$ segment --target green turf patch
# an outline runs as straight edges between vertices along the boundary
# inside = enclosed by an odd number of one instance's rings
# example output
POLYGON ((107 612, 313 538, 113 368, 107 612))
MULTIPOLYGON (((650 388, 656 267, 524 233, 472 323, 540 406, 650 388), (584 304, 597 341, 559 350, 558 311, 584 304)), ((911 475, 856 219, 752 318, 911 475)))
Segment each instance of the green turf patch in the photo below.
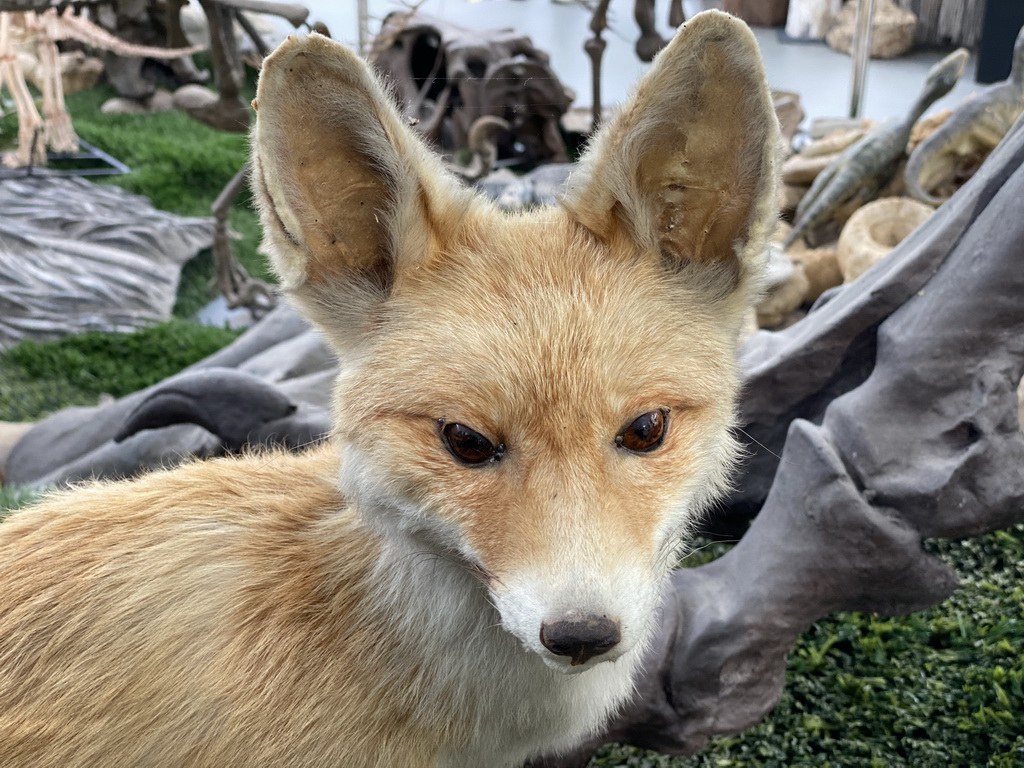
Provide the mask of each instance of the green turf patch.
POLYGON ((36 492, 26 488, 0 486, 0 523, 13 511, 31 504, 37 500, 40 495, 36 492))
POLYGON ((715 738, 706 750, 691 758, 671 758, 623 746, 607 746, 591 761, 591 768, 620 766, 651 768, 809 767, 920 768, 963 766, 1024 767, 1024 524, 1011 529, 960 542, 931 541, 927 548, 959 571, 964 585, 951 599, 927 611, 898 619, 860 614, 840 614, 818 622, 802 636, 789 659, 787 685, 779 705, 766 720, 740 736, 715 738))
POLYGON ((83 333, 49 343, 23 342, 0 355, 0 388, 5 392, 0 401, 0 420, 13 421, 32 420, 65 406, 91 404, 102 394, 120 397, 151 385, 206 357, 237 338, 239 331, 199 325, 178 318, 128 334, 83 333))

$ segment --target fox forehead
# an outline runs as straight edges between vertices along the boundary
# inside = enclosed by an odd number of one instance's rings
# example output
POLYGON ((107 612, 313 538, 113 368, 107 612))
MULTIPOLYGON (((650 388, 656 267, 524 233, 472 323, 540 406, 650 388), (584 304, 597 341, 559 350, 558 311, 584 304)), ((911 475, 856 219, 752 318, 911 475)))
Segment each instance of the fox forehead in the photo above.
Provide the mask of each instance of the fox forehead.
POLYGON ((338 391, 338 430, 343 442, 357 446, 365 462, 381 471, 390 490, 406 496, 459 531, 458 541, 493 574, 504 574, 527 563, 554 562, 560 550, 550 539, 555 530, 589 529, 572 535, 598 549, 624 547, 621 558, 651 565, 674 529, 693 517, 672 511, 704 482, 710 456, 720 456, 732 416, 733 344, 707 301, 693 301, 683 281, 667 273, 656 254, 637 254, 633 245, 603 242, 557 209, 521 216, 484 216, 467 222, 445 253, 426 254, 420 265, 397 278, 366 355, 341 381, 338 391), (508 449, 498 467, 466 468, 449 455, 439 435, 438 421, 463 423, 508 449), (615 437, 632 419, 655 409, 669 409, 669 426, 663 446, 651 454, 628 456, 616 447, 615 437))
POLYGON ((639 259, 627 244, 604 243, 556 209, 523 216, 482 216, 468 222, 447 253, 433 255, 398 279, 359 379, 366 383, 359 395, 380 407, 451 420, 467 420, 478 428, 499 430, 553 417, 594 420, 604 412, 615 421, 661 407, 695 408, 728 402, 733 385, 731 341, 704 301, 697 301, 652 257, 639 259))

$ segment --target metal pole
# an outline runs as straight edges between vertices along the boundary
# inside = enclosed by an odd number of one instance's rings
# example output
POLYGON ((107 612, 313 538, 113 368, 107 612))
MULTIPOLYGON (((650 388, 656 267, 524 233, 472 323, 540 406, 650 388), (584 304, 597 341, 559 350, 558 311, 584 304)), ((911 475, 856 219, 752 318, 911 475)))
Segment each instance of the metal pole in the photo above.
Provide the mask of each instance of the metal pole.
POLYGON ((855 32, 852 42, 853 75, 851 89, 850 118, 856 118, 860 116, 863 100, 868 63, 870 56, 872 37, 872 22, 875 3, 874 0, 856 0, 855 32))
POLYGON ((366 56, 369 50, 369 23, 368 0, 357 0, 358 38, 358 50, 362 56, 366 56))

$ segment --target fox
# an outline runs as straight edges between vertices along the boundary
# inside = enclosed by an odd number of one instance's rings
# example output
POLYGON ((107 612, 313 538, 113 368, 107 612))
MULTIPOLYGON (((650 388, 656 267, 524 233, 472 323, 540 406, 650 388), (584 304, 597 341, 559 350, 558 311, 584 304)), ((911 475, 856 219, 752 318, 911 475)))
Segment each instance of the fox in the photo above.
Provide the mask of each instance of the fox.
POLYGON ((453 177, 400 113, 385 83, 354 52, 318 33, 288 38, 264 62, 253 103, 252 176, 268 253, 284 295, 320 330, 340 359, 328 440, 303 452, 250 452, 54 492, 0 524, 0 754, 5 768, 52 766, 356 766, 397 768, 507 766, 566 751, 601 728, 629 696, 655 629, 666 583, 697 520, 725 490, 739 450, 734 434, 740 326, 758 292, 775 211, 778 127, 756 41, 741 20, 707 11, 685 23, 639 81, 626 105, 592 138, 557 205, 509 215, 453 177))

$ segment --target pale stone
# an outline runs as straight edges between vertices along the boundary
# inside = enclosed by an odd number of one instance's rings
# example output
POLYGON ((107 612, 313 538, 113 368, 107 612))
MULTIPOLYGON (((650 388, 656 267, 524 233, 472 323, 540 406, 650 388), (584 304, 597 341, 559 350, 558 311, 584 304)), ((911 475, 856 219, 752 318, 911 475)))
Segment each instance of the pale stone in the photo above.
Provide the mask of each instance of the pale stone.
POLYGON ((841 152, 863 138, 868 128, 859 126, 852 128, 838 128, 802 146, 797 154, 785 161, 781 170, 781 177, 784 183, 809 185, 841 152))
POLYGON ((798 92, 777 90, 772 90, 773 105, 780 124, 780 132, 788 148, 805 116, 798 92))
POLYGON ((896 246, 935 212, 931 207, 911 198, 884 198, 869 203, 856 211, 843 228, 837 248, 837 261, 845 283, 850 283, 887 255, 896 246))
POLYGON ((781 184, 781 199, 780 210, 795 210, 809 189, 809 185, 785 184, 781 184))
POLYGON ((219 98, 215 92, 199 84, 186 84, 178 88, 173 95, 173 104, 175 108, 185 110, 207 107, 217 102, 219 98))
POLYGON ((806 157, 812 157, 829 155, 833 156, 841 152, 865 136, 868 131, 868 126, 858 126, 851 128, 838 127, 819 138, 815 139, 801 148, 799 154, 806 157))
MULTIPOLYGON (((872 19, 871 56, 875 58, 893 58, 905 54, 912 46, 918 18, 911 12, 900 8, 891 0, 876 0, 875 11, 872 19)), ((826 34, 826 40, 829 46, 835 50, 850 54, 855 30, 856 1, 846 3, 840 11, 835 24, 826 34)))
POLYGON ((152 113, 167 112, 175 109, 174 98, 170 92, 162 88, 156 90, 152 96, 147 101, 147 110, 152 113))
POLYGON ((808 281, 808 287, 804 299, 804 303, 811 304, 815 301, 827 290, 843 283, 843 277, 838 265, 836 247, 811 248, 803 247, 798 249, 795 243, 789 252, 790 257, 794 262, 802 265, 804 273, 808 281))
POLYGON ((841 0, 790 0, 785 27, 786 34, 793 38, 818 40, 823 39, 840 11, 841 0))
POLYGON ((874 127, 875 123, 869 118, 827 117, 817 117, 810 121, 808 132, 812 140, 819 140, 839 131, 860 130, 866 133, 874 127))
POLYGON ((114 97, 104 102, 100 108, 101 113, 106 114, 115 114, 138 115, 145 114, 149 111, 143 104, 136 100, 123 97, 114 97))
POLYGON ((802 264, 791 264, 792 268, 788 280, 773 290, 757 304, 757 320, 760 328, 777 328, 781 326, 789 315, 803 303, 808 290, 809 284, 802 264))
POLYGON ((756 306, 757 323, 760 328, 777 328, 791 312, 802 304, 808 288, 808 283, 802 265, 794 263, 786 253, 782 251, 780 244, 792 228, 784 222, 779 222, 768 246, 768 256, 765 273, 765 296, 756 306))
POLYGON ((800 185, 808 185, 835 159, 836 155, 806 156, 802 154, 798 154, 791 157, 784 162, 781 169, 781 179, 785 184, 800 185))
MULTIPOLYGON (((811 248, 801 239, 797 239, 784 254, 796 270, 802 270, 806 281, 806 288, 801 305, 811 305, 827 290, 843 283, 843 276, 839 269, 836 256, 836 243, 832 242, 817 248, 811 248)), ((785 222, 779 222, 771 238, 772 242, 781 243, 792 230, 792 226, 785 222)))

